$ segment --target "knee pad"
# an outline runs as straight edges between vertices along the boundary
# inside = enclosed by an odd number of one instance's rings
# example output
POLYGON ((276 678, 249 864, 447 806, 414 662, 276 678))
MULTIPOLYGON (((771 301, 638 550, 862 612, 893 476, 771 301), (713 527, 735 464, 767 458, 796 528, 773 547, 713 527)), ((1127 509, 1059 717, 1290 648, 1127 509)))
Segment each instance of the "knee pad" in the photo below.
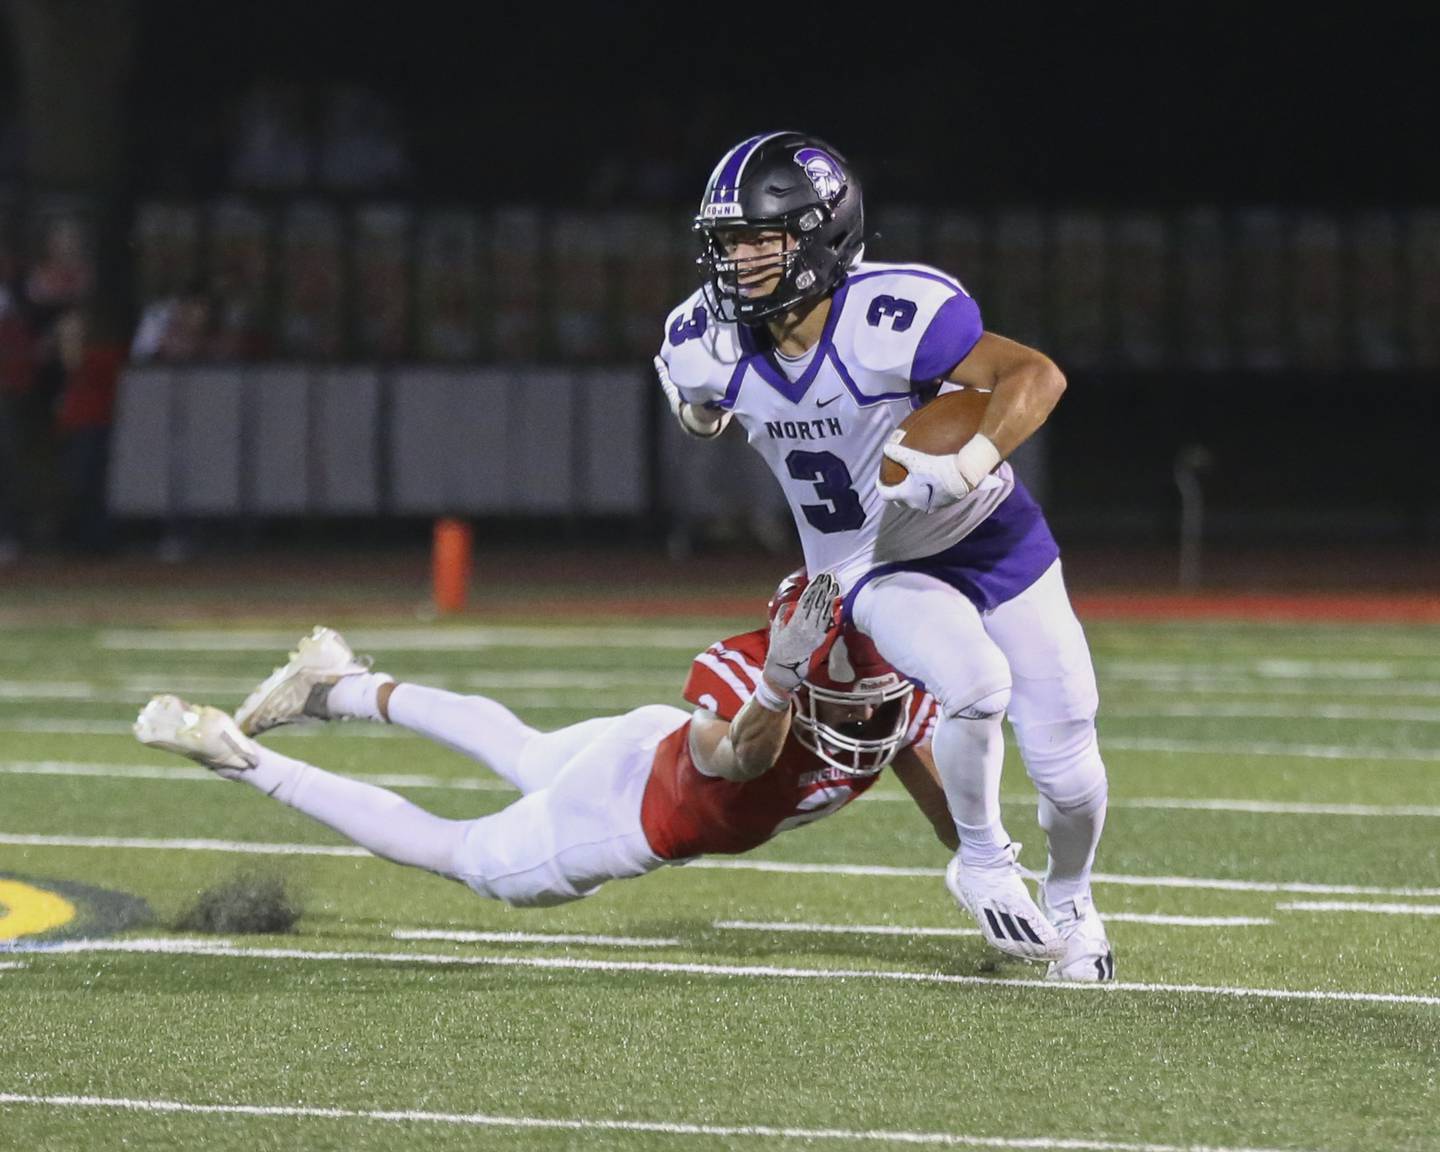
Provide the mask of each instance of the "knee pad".
POLYGON ((1100 755, 1094 722, 1088 718, 1043 725, 1016 725, 1016 736, 1027 771, 1038 791, 1057 807, 1063 809, 1080 807, 1105 794, 1107 788, 1106 771, 1100 755))
POLYGON ((1004 714, 1010 705, 1011 693, 1011 679, 1009 667, 1003 656, 996 649, 979 659, 959 661, 944 670, 939 683, 926 683, 927 687, 940 701, 945 716, 968 719, 983 719, 1004 714))

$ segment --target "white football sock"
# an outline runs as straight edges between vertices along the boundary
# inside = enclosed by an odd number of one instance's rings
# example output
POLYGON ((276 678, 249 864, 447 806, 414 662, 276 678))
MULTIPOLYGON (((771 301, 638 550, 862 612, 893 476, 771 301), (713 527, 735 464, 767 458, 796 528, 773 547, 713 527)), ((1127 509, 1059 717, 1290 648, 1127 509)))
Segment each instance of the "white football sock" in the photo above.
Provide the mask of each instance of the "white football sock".
POLYGON ((461 695, 438 689, 407 683, 397 684, 390 696, 387 707, 390 721, 484 764, 522 791, 530 791, 517 773, 523 750, 538 734, 537 730, 524 723, 501 703, 482 696, 461 695))
POLYGON ((1030 776, 1040 794, 1039 823, 1048 836, 1050 857, 1045 883, 1046 900, 1053 906, 1089 893, 1091 869, 1106 817, 1108 790, 1106 771, 1100 755, 1093 718, 1082 718, 1051 723, 1016 725, 1016 736, 1030 776))
POLYGON ((1055 908, 1082 895, 1089 895, 1091 871, 1107 813, 1108 785, 1102 776, 1097 792, 1081 800, 1063 807, 1043 795, 1039 804, 1039 822, 1049 839, 1049 862, 1044 884, 1046 903, 1055 908))
POLYGON ((292 808, 316 820, 377 855, 394 862, 453 877, 469 822, 439 818, 388 790, 333 774, 262 747, 256 767, 242 774, 239 778, 292 808))
POLYGON ((331 688, 326 698, 325 706, 332 717, 359 719, 383 722, 384 718, 378 709, 377 694, 382 685, 395 682, 391 676, 381 673, 357 673, 340 678, 331 688))
POLYGON ((1002 864, 1009 858, 1004 851, 1010 840, 1002 824, 999 800, 999 781, 1003 765, 1004 745, 1001 713, 981 719, 943 716, 935 728, 932 750, 960 840, 961 862, 970 868, 1002 864))

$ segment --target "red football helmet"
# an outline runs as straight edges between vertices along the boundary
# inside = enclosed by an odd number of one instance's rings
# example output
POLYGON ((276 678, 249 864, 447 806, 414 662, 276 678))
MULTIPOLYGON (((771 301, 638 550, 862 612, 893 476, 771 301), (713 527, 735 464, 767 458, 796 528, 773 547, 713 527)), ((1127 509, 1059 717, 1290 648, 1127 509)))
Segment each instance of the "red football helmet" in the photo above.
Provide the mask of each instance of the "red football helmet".
MULTIPOLYGON (((828 653, 812 669, 793 700, 794 733, 801 744, 845 775, 868 776, 879 772, 891 761, 902 746, 909 723, 909 705, 915 686, 882 658, 871 639, 849 626, 842 627, 828 645, 828 653)), ((772 623, 782 611, 792 610, 808 583, 808 574, 802 568, 784 578, 767 606, 772 623)))

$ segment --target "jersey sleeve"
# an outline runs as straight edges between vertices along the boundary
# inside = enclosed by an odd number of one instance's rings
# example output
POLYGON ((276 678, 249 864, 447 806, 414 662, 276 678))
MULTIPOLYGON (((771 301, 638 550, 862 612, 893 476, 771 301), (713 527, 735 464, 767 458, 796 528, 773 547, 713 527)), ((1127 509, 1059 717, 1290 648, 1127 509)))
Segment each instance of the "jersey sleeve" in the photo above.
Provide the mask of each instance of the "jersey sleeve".
POLYGON ((961 288, 941 304, 918 342, 910 371, 910 380, 916 384, 945 378, 971 352, 983 333, 980 311, 977 303, 961 288))
POLYGON ((716 358, 721 344, 729 343, 704 301, 703 293, 698 291, 667 316, 660 354, 683 401, 698 406, 719 407, 729 377, 716 358))
POLYGON ((731 720, 754 692, 760 680, 766 651, 767 635, 764 629, 713 644, 693 661, 683 691, 684 698, 690 703, 716 713, 723 719, 731 720))
POLYGON ((983 332, 979 307, 956 279, 924 265, 861 266, 872 270, 857 275, 847 289, 850 294, 845 306, 856 362, 869 371, 901 379, 911 384, 924 384, 943 378, 970 353, 983 332))
POLYGON ((910 712, 910 724, 906 732, 903 746, 926 745, 930 743, 940 714, 938 702, 930 693, 918 691, 912 696, 910 712))

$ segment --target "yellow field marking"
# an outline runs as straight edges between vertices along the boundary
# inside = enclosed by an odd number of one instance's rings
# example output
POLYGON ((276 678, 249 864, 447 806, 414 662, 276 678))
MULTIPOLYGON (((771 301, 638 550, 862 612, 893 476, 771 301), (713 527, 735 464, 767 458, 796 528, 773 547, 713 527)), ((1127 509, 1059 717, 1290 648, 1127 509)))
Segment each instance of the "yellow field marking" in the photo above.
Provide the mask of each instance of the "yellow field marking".
POLYGON ((77 910, 73 904, 56 894, 18 881, 0 879, 0 940, 12 940, 49 931, 71 922, 77 916, 77 910))

